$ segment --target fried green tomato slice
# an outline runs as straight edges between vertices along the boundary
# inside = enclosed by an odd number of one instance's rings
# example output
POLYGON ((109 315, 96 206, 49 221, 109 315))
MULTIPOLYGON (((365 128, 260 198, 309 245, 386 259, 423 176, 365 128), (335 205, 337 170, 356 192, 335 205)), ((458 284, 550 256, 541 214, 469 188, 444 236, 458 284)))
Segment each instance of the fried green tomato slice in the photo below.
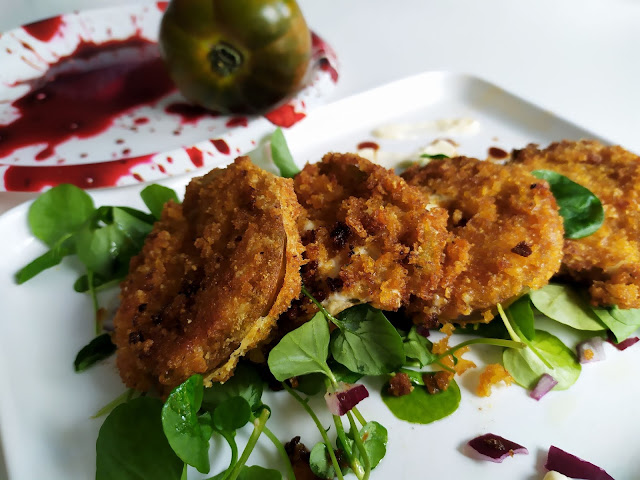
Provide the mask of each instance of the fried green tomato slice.
POLYGON ((464 157, 434 160, 423 167, 414 166, 402 174, 410 185, 417 186, 437 204, 447 209, 449 213, 448 229, 455 235, 446 252, 445 273, 439 287, 438 294, 433 302, 414 301, 408 309, 424 321, 436 315, 440 322, 465 320, 472 314, 487 321, 493 317, 493 310, 497 303, 507 303, 527 290, 541 288, 558 270, 561 262, 564 230, 556 202, 547 183, 534 177, 523 168, 514 165, 506 166, 464 157))
POLYGON ((594 233, 582 239, 565 239, 561 274, 588 285, 593 304, 605 306, 616 305, 620 308, 640 308, 640 157, 618 146, 606 146, 596 141, 583 140, 553 143, 543 150, 534 145, 513 152, 513 161, 530 170, 543 169, 552 170, 567 177, 592 191, 602 202, 605 213, 604 224, 594 233))
POLYGON ((429 298, 437 285, 442 273, 443 250, 448 238, 446 227, 447 212, 431 204, 418 188, 407 185, 404 180, 392 172, 354 154, 328 153, 319 163, 309 164, 294 178, 295 192, 306 213, 299 221, 302 240, 306 248, 307 263, 302 268, 304 283, 331 313, 336 313, 357 303, 367 303, 384 310, 396 310, 408 302, 411 297, 429 298))
POLYGON ((300 293, 301 280, 299 272, 303 251, 296 224, 300 211, 291 180, 277 177, 254 166, 247 157, 241 157, 225 169, 215 169, 204 176, 193 179, 187 188, 183 204, 169 203, 164 208, 161 220, 155 224, 140 254, 132 259, 129 274, 121 286, 121 304, 115 318, 115 342, 117 346, 117 365, 126 386, 144 391, 155 387, 163 394, 196 373, 204 375, 206 383, 226 380, 231 376, 239 358, 255 347, 269 335, 278 317, 300 293))

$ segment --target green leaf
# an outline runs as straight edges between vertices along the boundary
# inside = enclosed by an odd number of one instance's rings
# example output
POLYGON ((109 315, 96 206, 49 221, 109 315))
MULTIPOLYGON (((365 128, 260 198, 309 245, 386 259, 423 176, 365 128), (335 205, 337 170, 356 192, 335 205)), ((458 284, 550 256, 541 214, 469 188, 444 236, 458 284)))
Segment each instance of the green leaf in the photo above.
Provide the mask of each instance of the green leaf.
POLYGON ((214 424, 217 429, 232 432, 242 427, 248 423, 251 417, 251 407, 245 398, 237 396, 226 399, 219 405, 215 409, 213 413, 213 420, 214 424))
POLYGON ((319 442, 311 449, 309 460, 309 464, 312 472, 318 477, 325 479, 333 479, 337 476, 326 446, 324 442, 319 442))
POLYGON ((568 285, 560 284, 549 284, 544 287, 535 291, 529 292, 529 296, 534 306, 544 315, 558 322, 579 330, 590 331, 598 331, 606 329, 601 320, 589 303, 576 289, 568 285))
POLYGON ((271 351, 268 358, 268 365, 271 372, 277 380, 283 381, 294 376, 299 376, 311 373, 330 373, 326 360, 328 355, 329 341, 329 328, 323 314, 318 312, 311 320, 284 336, 281 340, 271 351))
POLYGON ((606 308, 602 307, 592 307, 593 311, 604 324, 609 328, 616 338, 618 343, 623 341, 636 332, 640 325, 640 309, 621 309, 616 306, 606 308))
POLYGON ((333 374, 335 379, 339 382, 343 382, 352 384, 355 383, 363 377, 362 374, 353 372, 343 365, 339 363, 330 357, 327 362, 333 374))
POLYGON ((432 352, 432 343, 425 337, 418 334, 415 326, 412 326, 404 340, 403 347, 404 345, 404 351, 407 358, 414 359, 418 361, 422 367, 429 365, 436 360, 436 356, 432 352))
POLYGON ((590 190, 560 174, 549 170, 537 170, 530 172, 536 177, 547 181, 559 207, 559 212, 563 219, 565 234, 565 238, 576 239, 582 238, 592 234, 598 230, 604 221, 604 211, 601 201, 590 190))
POLYGON ((386 447, 388 439, 387 429, 377 422, 371 421, 366 423, 364 427, 360 431, 360 437, 362 438, 364 446, 371 463, 371 468, 375 468, 384 457, 386 454, 386 447))
POLYGON ((271 154, 273 161, 278 168, 282 177, 291 178, 295 176, 300 170, 295 163, 288 147, 283 133, 281 129, 277 128, 271 136, 271 154))
POLYGON ((262 404, 261 398, 263 391, 263 382, 256 370, 246 363, 242 362, 237 366, 233 376, 229 380, 224 383, 215 383, 210 387, 204 389, 203 408, 213 412, 216 407, 230 398, 241 397, 247 401, 253 411, 257 410, 262 404))
MULTIPOLYGON (((243 466, 236 480, 282 480, 282 475, 278 470, 268 469, 258 466, 243 466)), ((228 472, 224 471, 207 480, 222 480, 228 472)))
POLYGON ((75 372, 81 372, 87 369, 96 363, 111 356, 116 350, 116 346, 112 343, 110 334, 106 333, 96 337, 79 351, 74 362, 75 372))
POLYGON ((69 184, 61 184, 40 195, 33 203, 29 209, 28 216, 29 225, 33 234, 48 245, 52 246, 64 235, 78 231, 85 223, 91 219, 95 209, 92 198, 80 188, 69 184))
POLYGON ((53 248, 35 259, 16 273, 15 279, 18 284, 21 284, 32 278, 43 271, 59 264, 65 256, 72 254, 73 252, 71 248, 54 246, 53 248))
POLYGON ((566 346, 556 337, 545 331, 536 330, 535 338, 529 342, 549 363, 552 368, 547 367, 535 353, 530 348, 518 349, 506 349, 503 353, 503 365, 518 384, 528 389, 533 389, 542 374, 547 373, 559 382, 554 388, 558 390, 565 390, 575 383, 581 372, 581 367, 577 360, 573 351, 566 346))
POLYGON ((159 399, 148 397, 140 397, 116 407, 105 420, 100 430, 96 444, 96 480, 180 480, 183 469, 183 462, 173 451, 164 434, 161 421, 162 403, 159 399))
MULTIPOLYGON (((296 377, 298 382, 295 390, 302 392, 309 396, 312 396, 324 391, 325 391, 325 375, 318 373, 313 373, 305 375, 298 377, 296 377)), ((335 371, 334 374, 335 377, 335 371)))
POLYGON ((450 157, 444 154, 430 154, 424 153, 420 155, 421 158, 438 159, 445 159, 450 158, 450 157))
POLYGON ((509 306, 505 312, 511 322, 515 323, 517 326, 527 339, 532 340, 535 336, 534 314, 529 297, 525 295, 518 299, 509 306))
POLYGON ((382 399, 393 414, 398 418, 412 423, 423 424, 427 424, 446 417, 451 414, 458 408, 461 397, 460 390, 455 380, 451 380, 447 390, 432 395, 427 392, 425 388, 420 388, 416 387, 412 392, 407 395, 397 397, 392 395, 387 392, 388 384, 384 386, 381 392, 382 399))
POLYGON ((203 399, 203 380, 201 375, 193 375, 171 392, 162 409, 162 428, 171 447, 181 460, 197 469, 202 473, 208 473, 210 469, 209 462, 209 440, 212 432, 210 427, 205 426, 198 420, 198 413, 203 399))
POLYGON ((333 333, 331 340, 331 351, 334 359, 345 366, 351 371, 366 375, 379 375, 393 372, 404 364, 406 358, 402 339, 395 328, 386 318, 382 312, 367 305, 358 305, 341 312, 338 317, 340 330, 333 333))
POLYGON ((177 195, 175 191, 167 187, 156 184, 152 184, 143 189, 140 193, 141 198, 147 207, 148 207, 155 219, 159 220, 164 206, 169 200, 173 200, 175 203, 179 203, 177 195))

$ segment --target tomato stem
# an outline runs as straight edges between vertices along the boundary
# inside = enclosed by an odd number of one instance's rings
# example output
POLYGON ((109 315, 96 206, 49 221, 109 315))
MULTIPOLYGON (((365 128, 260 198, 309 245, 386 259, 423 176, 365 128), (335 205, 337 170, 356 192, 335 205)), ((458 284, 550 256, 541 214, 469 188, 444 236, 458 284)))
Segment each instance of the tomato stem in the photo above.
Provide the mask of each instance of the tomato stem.
POLYGON ((224 42, 221 42, 213 46, 208 55, 208 59, 210 63, 212 70, 216 73, 222 76, 227 76, 232 74, 241 67, 244 61, 242 54, 234 47, 224 42))

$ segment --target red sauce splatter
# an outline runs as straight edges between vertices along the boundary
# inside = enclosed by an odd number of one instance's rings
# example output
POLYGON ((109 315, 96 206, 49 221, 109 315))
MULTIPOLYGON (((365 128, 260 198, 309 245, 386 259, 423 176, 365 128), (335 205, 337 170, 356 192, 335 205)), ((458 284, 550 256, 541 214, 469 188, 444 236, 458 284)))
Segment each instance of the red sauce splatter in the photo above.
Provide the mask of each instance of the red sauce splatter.
POLYGON ((226 155, 230 154, 230 149, 227 143, 222 139, 212 139, 211 142, 217 150, 221 153, 226 155))
POLYGON ((22 27, 29 35, 43 42, 48 42, 59 30, 62 23, 62 16, 57 16, 29 24, 22 27))
POLYGON ((290 104, 286 104, 266 114, 265 117, 273 124, 280 127, 287 128, 292 126, 306 116, 304 113, 295 111, 294 106, 290 104))
POLYGON ((497 147, 489 147, 488 152, 489 156, 496 159, 502 159, 507 158, 509 154, 504 150, 497 147))
POLYGON ((182 102, 169 104, 165 109, 166 113, 180 115, 182 124, 195 123, 205 117, 217 117, 221 114, 218 112, 208 110, 198 105, 182 102))
POLYGON ((32 145, 47 145, 35 156, 39 161, 53 156, 56 146, 72 138, 85 138, 97 135, 111 126, 116 117, 137 107, 154 102, 176 89, 167 73, 156 44, 140 38, 132 38, 125 40, 117 40, 101 44, 81 43, 73 54, 52 65, 44 77, 31 81, 32 90, 11 104, 20 113, 19 117, 11 123, 0 127, 0 158, 8 156, 17 149, 32 145))
POLYGON ((226 126, 230 128, 234 127, 239 126, 247 127, 248 123, 248 119, 245 117, 235 117, 226 122, 226 126))
POLYGON ((317 60, 320 69, 329 73, 333 82, 336 83, 338 80, 338 72, 332 64, 328 57, 335 58, 335 54, 332 49, 323 39, 313 32, 312 33, 312 48, 314 52, 314 56, 317 60))
POLYGON ((157 164, 157 166, 160 172, 164 174, 166 173, 166 171, 165 167, 161 164, 157 164))
POLYGON ((45 188, 63 183, 71 183, 83 189, 107 187, 115 185, 120 178, 130 174, 133 167, 150 162, 152 155, 146 155, 130 159, 79 165, 64 165, 31 167, 27 166, 11 166, 5 171, 4 178, 6 191, 40 191, 45 188))
POLYGON ((358 150, 367 149, 367 148, 372 149, 377 151, 380 147, 376 142, 370 141, 363 141, 358 144, 357 147, 358 150))
POLYGON ((326 57, 324 57, 319 60, 319 65, 320 69, 329 73, 333 82, 336 83, 338 80, 338 76, 339 76, 337 71, 326 57))
POLYGON ((161 12, 163 12, 167 9, 169 2, 167 1, 159 1, 155 3, 157 7, 161 12))
POLYGON ((141 175, 137 174, 139 173, 135 173, 132 175, 137 181, 141 182, 145 181, 144 180, 141 175))
POLYGON ((134 123, 137 125, 141 125, 149 123, 150 120, 146 117, 141 117, 134 119, 134 123))
POLYGON ((167 157, 167 159, 166 159, 169 164, 172 164, 173 162, 173 158, 171 157, 167 157))
POLYGON ((122 154, 126 156, 130 154, 131 152, 132 151, 128 148, 126 148, 122 150, 122 154))
POLYGON ((191 148, 186 148, 185 150, 194 166, 198 168, 202 167, 204 163, 203 160, 203 154, 200 150, 195 147, 189 147, 191 148))

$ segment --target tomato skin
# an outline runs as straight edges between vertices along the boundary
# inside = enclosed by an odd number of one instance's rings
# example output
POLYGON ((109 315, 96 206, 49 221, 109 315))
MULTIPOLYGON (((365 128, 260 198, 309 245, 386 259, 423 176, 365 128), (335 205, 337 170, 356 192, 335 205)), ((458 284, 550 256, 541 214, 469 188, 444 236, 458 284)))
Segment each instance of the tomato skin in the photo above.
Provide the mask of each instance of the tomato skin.
POLYGON ((172 0, 164 14, 161 24, 159 40, 161 52, 173 80, 186 98, 209 109, 225 113, 263 113, 295 93, 304 81, 311 55, 311 34, 295 0, 172 0))

